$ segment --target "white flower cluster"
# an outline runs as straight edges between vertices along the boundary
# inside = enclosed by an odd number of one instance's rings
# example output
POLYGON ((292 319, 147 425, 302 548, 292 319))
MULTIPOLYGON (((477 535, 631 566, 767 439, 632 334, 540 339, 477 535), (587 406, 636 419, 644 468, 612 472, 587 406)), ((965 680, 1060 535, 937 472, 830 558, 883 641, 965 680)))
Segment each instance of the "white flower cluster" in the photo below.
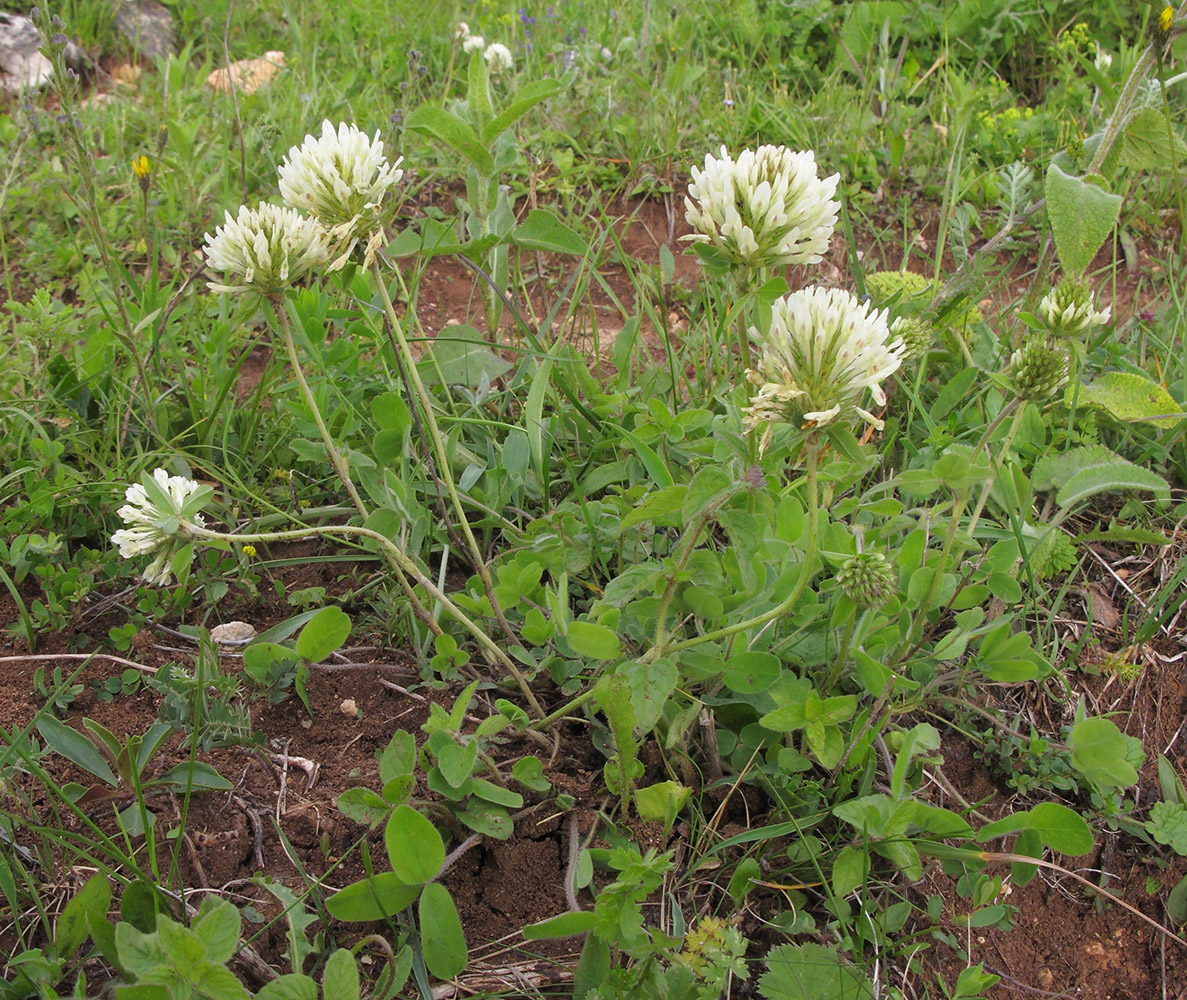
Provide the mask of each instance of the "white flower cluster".
POLYGON ((320 139, 308 134, 301 146, 292 146, 279 171, 279 189, 288 209, 261 203, 255 210, 242 206, 234 219, 226 212, 226 223, 205 237, 207 263, 215 270, 226 272, 232 280, 208 283, 212 291, 255 291, 266 296, 280 292, 314 270, 327 265, 330 271, 342 268, 361 239, 367 240, 363 264, 369 265, 383 239, 381 213, 384 194, 402 179, 401 158, 389 165, 377 130, 373 139, 345 122, 337 127, 324 120, 320 139))
POLYGON ((125 492, 127 503, 116 512, 129 527, 115 531, 111 538, 123 558, 131 558, 152 552, 157 553, 142 575, 150 585, 164 586, 170 583, 174 558, 187 542, 189 526, 204 527, 204 521, 198 509, 210 492, 209 488, 181 476, 169 476, 166 470, 158 468, 141 484, 130 485, 125 492))
POLYGON ((717 246, 732 264, 755 267, 811 263, 820 261, 836 225, 840 206, 834 198, 840 174, 820 180, 813 151, 796 152, 782 146, 764 145, 755 150, 744 150, 735 161, 723 145, 720 159, 706 154, 703 171, 693 166, 686 204, 686 221, 697 232, 683 239, 717 246))
POLYGON ((876 311, 844 290, 810 286, 773 302, 771 324, 765 335, 761 335, 762 353, 756 369, 746 371, 748 380, 760 388, 751 405, 744 410, 744 420, 749 430, 766 425, 759 449, 767 447, 777 422, 789 421, 805 429, 859 418, 880 429, 883 422, 858 404, 867 388, 879 406, 887 402, 880 383, 900 367, 905 346, 899 338, 892 341, 886 311, 876 311))
MULTIPOLYGON (((378 212, 387 190, 402 179, 401 158, 389 166, 377 131, 371 140, 354 125, 340 124, 336 131, 330 121, 323 121, 321 138, 307 135, 301 146, 293 146, 279 169, 279 190, 286 204, 310 213, 327 229, 340 254, 330 269, 342 266, 360 238, 367 236, 373 240, 376 232, 382 237, 378 212)), ((368 257, 372 256, 375 248, 368 246, 368 257)))
POLYGON ((254 290, 266 295, 280 292, 316 269, 325 265, 329 259, 329 246, 325 231, 316 221, 302 216, 293 209, 261 203, 255 210, 241 205, 235 219, 227 211, 223 226, 217 227, 214 235, 206 234, 206 261, 214 269, 239 278, 233 283, 208 283, 213 291, 238 292, 254 290))
POLYGON ((469 54, 482 51, 484 60, 490 65, 491 72, 497 72, 512 69, 514 62, 512 54, 507 46, 498 42, 487 45, 483 36, 471 34, 469 26, 466 22, 458 22, 454 34, 455 40, 461 41, 463 52, 469 54))
POLYGON ((1066 337, 1080 336, 1095 328, 1108 322, 1111 316, 1111 310, 1108 306, 1101 310, 1096 310, 1094 294, 1084 283, 1073 278, 1065 278, 1040 301, 1039 314, 1052 333, 1066 337))

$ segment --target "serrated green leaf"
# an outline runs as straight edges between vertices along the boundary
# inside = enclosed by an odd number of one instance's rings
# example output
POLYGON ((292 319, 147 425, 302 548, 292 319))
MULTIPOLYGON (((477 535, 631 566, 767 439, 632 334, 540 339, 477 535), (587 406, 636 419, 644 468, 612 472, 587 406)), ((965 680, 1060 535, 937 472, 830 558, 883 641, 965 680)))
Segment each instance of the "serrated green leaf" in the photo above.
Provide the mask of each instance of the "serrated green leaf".
POLYGON ((225 900, 216 900, 212 897, 207 897, 203 902, 203 906, 192 926, 193 932, 205 947, 207 960, 217 963, 225 963, 238 949, 241 926, 241 918, 237 907, 225 900))
POLYGON ((766 956, 767 971, 760 979, 759 988, 762 996, 768 1000, 873 1000, 874 995, 870 982, 854 968, 842 959, 835 947, 806 943, 801 945, 788 944, 775 947, 766 956))

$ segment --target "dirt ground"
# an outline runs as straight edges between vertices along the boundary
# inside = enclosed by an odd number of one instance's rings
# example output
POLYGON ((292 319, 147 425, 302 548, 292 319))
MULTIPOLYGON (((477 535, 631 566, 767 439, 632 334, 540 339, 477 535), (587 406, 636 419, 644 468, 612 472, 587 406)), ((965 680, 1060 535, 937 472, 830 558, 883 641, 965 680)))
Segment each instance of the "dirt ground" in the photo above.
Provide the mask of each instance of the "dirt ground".
MULTIPOLYGON (((251 703, 252 726, 266 737, 263 746, 213 749, 204 758, 235 786, 233 791, 195 796, 185 820, 174 887, 185 886, 195 906, 203 892, 220 892, 258 916, 260 929, 250 946, 275 969, 286 970, 284 922, 268 923, 282 908, 256 877, 262 873, 301 894, 313 878, 337 888, 362 876, 358 853, 346 850, 364 835, 381 859, 383 839, 342 817, 334 803, 346 788, 379 786, 377 755, 398 727, 420 734, 430 700, 449 705, 457 691, 423 686, 409 653, 353 634, 357 647, 344 651, 353 663, 315 671, 308 684, 309 713, 294 695, 278 705, 251 703), (316 767, 315 781, 301 769, 316 767)), ((564 993, 580 942, 525 943, 517 934, 522 925, 562 912, 572 824, 587 834, 603 805, 602 757, 583 728, 574 724, 562 732, 551 753, 513 740, 499 748, 500 764, 531 752, 543 757, 548 780, 576 801, 569 820, 549 799, 527 806, 508 841, 480 840, 463 853, 443 879, 458 903, 474 961, 463 979, 473 988, 564 993)), ((936 862, 904 894, 921 908, 934 893, 944 898, 941 930, 976 963, 1003 977, 988 997, 1077 997, 1086 1000, 1147 1000, 1187 996, 1187 950, 1121 907, 1050 871, 1000 900, 1018 909, 1013 930, 966 930, 954 919, 969 908, 936 862)), ((1157 799, 1156 754, 1165 753, 1181 775, 1187 777, 1180 731, 1187 716, 1187 661, 1182 631, 1148 650, 1134 677, 1078 672, 1068 663, 1067 683, 1142 742, 1148 756, 1135 797, 1139 807, 1157 799)), ((1165 922, 1164 896, 1187 871, 1182 859, 1121 832, 1107 832, 1094 855, 1065 863, 1158 922, 1165 922)), ((682 254, 683 213, 678 205, 648 202, 622 206, 619 237, 633 260, 657 265, 662 244, 675 253, 677 281, 687 294, 697 281, 697 264, 682 254)), ((928 784, 920 794, 954 809, 962 798, 990 820, 1010 809, 1013 793, 957 733, 947 733, 943 750, 950 789, 928 784)), ((85 690, 62 714, 73 728, 89 716, 118 734, 143 732, 157 716, 158 697, 147 688, 104 702, 92 687, 123 668, 112 661, 94 660, 79 678, 85 690)), ((436 333, 452 322, 481 323, 472 275, 457 261, 437 260, 421 279, 417 313, 426 330, 436 333)), ((0 724, 9 732, 29 726, 42 701, 33 693, 33 671, 44 664, 6 634, 0 641, 0 724)), ((621 323, 614 298, 630 306, 636 291, 625 269, 610 262, 602 269, 606 287, 591 294, 590 309, 572 331, 590 354, 604 353, 621 323)), ((889 963, 888 980, 912 996, 936 995, 936 973, 952 983, 965 963, 953 948, 923 934, 915 968, 898 957, 889 963)), ((105 600, 82 606, 70 630, 38 642, 39 656, 106 649, 107 630, 126 621, 125 613, 105 600)), ((323 585, 330 596, 349 592, 369 570, 343 561, 284 566, 273 571, 288 590, 323 585)), ((777 889, 755 889, 738 918, 756 959, 781 938, 767 929, 766 919, 786 903, 777 889)), ((1022 711, 1057 733, 1069 692, 1052 683, 1018 695, 989 689, 983 693, 987 706, 1020 696, 1022 711)), ((193 663, 194 647, 175 636, 144 631, 124 656, 150 670, 168 662, 193 663)), ((234 599, 234 591, 218 609, 218 620, 246 620, 260 630, 294 613, 280 598, 234 599)), ((721 836, 761 822, 771 806, 752 788, 732 799, 718 829, 721 836)), ((76 859, 61 858, 52 877, 65 900, 93 871, 76 859)), ((722 906, 711 887, 683 885, 677 896, 691 911, 722 906)), ((1119 273, 1118 320, 1135 307, 1140 270, 1119 273)), ((677 823, 667 843, 658 829, 640 831, 651 843, 687 854, 686 828, 677 823)), ((59 757, 41 761, 55 781, 84 780, 81 771, 59 757)), ((263 552, 260 559, 321 554, 311 543, 263 552)), ((36 815, 48 805, 36 781, 18 779, 36 815)), ((180 802, 166 797, 155 800, 167 828, 180 821, 180 802)), ((839 281, 848 265, 838 253, 814 280, 839 281)), ((520 304, 528 315, 544 314, 547 281, 540 281, 540 299, 520 304)), ((0 596, 0 625, 17 619, 16 607, 7 594, 0 596)), ((161 770, 186 755, 175 739, 160 759, 161 770)), ((268 356, 262 351, 245 368, 244 379, 258 378, 268 356)), ((1124 602, 1116 581, 1105 575, 1100 592, 1124 602)), ((687 323, 679 305, 671 306, 671 329, 687 323)), ((227 652, 222 667, 233 674, 242 664, 227 652)), ((733 991, 736 997, 750 996, 755 978, 733 991)), ((110 830, 110 815, 96 809, 95 821, 110 830)), ((658 331, 644 330, 649 344, 659 351, 658 331)), ((0 926, 0 948, 11 942, 11 932, 0 926)), ((869 266, 896 267, 898 261, 884 258, 869 266)), ((554 262, 540 261, 542 279, 554 262)), ((1060 623, 1073 632, 1084 623, 1060 623)))

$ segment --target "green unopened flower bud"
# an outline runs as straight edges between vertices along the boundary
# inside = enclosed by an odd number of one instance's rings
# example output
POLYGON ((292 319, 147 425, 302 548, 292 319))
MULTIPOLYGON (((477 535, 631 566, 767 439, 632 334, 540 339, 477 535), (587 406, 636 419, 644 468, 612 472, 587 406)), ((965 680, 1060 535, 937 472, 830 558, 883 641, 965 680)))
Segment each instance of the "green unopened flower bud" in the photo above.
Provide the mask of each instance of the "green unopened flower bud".
POLYGON ((842 592, 861 608, 872 608, 885 602, 894 586, 895 576, 893 569, 883 554, 876 552, 867 552, 856 555, 847 560, 836 574, 836 581, 842 592))
POLYGON ((1006 373, 1013 384, 1018 398, 1024 400, 1044 399, 1051 396, 1067 383, 1069 375, 1069 356, 1067 348, 1060 342, 1048 336, 1033 336, 1012 354, 1006 373))
POLYGON ((1094 328, 1108 322, 1111 314, 1110 307, 1100 310, 1095 309, 1094 293, 1081 281, 1069 277, 1062 280, 1040 303, 1039 313, 1051 332, 1064 337, 1074 337, 1082 335, 1094 328))
POLYGON ((890 327, 891 334, 897 336, 902 340, 904 347, 903 360, 912 360, 922 357, 933 345, 935 334, 934 328, 927 322, 919 317, 899 317, 893 321, 890 327))

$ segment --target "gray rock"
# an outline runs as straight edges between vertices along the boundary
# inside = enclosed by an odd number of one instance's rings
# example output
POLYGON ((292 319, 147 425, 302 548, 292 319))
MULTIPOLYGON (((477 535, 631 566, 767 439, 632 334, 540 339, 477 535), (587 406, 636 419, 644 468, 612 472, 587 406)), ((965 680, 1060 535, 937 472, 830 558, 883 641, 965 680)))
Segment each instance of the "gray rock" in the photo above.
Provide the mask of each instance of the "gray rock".
POLYGON ((36 89, 44 85, 52 75, 52 63, 38 51, 42 43, 41 36, 31 21, 26 16, 0 11, 0 70, 3 74, 0 78, 0 88, 9 93, 17 93, 24 89, 36 89))
MULTIPOLYGON (((25 89, 36 89, 46 84, 52 76, 53 69, 51 61, 39 51, 43 39, 32 22, 27 16, 0 11, 0 92, 17 93, 25 89)), ((67 42, 64 53, 66 65, 76 71, 81 69, 85 61, 81 50, 72 42, 67 42)))
POLYGON ((153 60, 167 57, 175 51, 175 34, 172 16, 169 10, 155 0, 116 0, 117 6, 114 20, 117 27, 123 35, 135 48, 140 55, 153 60))

